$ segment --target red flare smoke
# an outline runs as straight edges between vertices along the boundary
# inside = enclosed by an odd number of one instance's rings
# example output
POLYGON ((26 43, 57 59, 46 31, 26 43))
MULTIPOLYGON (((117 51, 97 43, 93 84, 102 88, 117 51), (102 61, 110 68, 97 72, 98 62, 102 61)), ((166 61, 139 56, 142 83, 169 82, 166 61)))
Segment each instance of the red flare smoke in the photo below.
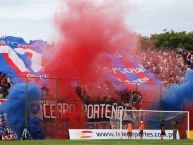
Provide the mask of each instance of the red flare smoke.
MULTIPOLYGON (((58 96, 66 101, 71 102, 75 100, 78 105, 76 111, 77 114, 81 114, 82 106, 79 104, 82 104, 80 99, 74 94, 71 85, 70 87, 71 80, 77 80, 77 79, 85 84, 92 80, 100 80, 105 81, 105 78, 101 74, 99 69, 98 71, 98 66, 101 66, 106 63, 104 58, 104 54, 108 54, 110 53, 117 52, 121 49, 125 49, 129 50, 137 48, 138 42, 138 37, 130 32, 130 31, 124 23, 124 11, 118 8, 122 5, 122 2, 113 0, 112 3, 107 2, 103 2, 99 3, 94 1, 86 0, 67 0, 65 4, 66 7, 57 14, 56 21, 60 34, 60 39, 50 52, 52 57, 47 58, 44 67, 45 71, 48 75, 50 77, 60 78, 57 83, 58 92, 58 96)), ((76 128, 81 127, 82 116, 70 114, 67 119, 72 123, 67 125, 76 128), (76 122, 76 127, 73 125, 74 121, 79 121, 78 126, 76 122)), ((56 133, 58 138, 60 133, 56 133)))
POLYGON ((124 15, 123 11, 117 9, 114 5, 120 6, 122 2, 111 1, 115 3, 109 4, 108 2, 98 3, 93 1, 87 0, 82 1, 80 0, 66 0, 67 8, 63 11, 58 14, 56 20, 61 36, 60 40, 56 46, 52 51, 53 57, 50 62, 48 59, 45 70, 50 76, 63 77, 70 79, 77 78, 83 80, 92 80, 98 78, 99 73, 96 73, 97 67, 98 65, 102 65, 103 61, 99 60, 104 53, 111 53, 115 51, 119 51, 121 49, 135 49, 137 46, 137 39, 136 35, 132 34, 124 23, 124 15))

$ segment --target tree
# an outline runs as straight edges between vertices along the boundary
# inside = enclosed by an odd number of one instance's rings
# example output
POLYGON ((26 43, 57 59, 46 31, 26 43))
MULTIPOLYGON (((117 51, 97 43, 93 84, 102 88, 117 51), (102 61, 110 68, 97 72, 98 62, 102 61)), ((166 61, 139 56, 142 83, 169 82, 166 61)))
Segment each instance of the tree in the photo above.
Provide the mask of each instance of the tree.
POLYGON ((186 32, 184 31, 180 32, 176 32, 172 30, 171 31, 167 31, 167 29, 164 29, 163 33, 157 34, 153 34, 149 37, 142 37, 141 40, 141 47, 142 49, 149 48, 155 48, 160 50, 161 49, 168 49, 175 50, 179 48, 179 47, 184 49, 193 51, 193 32, 186 32))

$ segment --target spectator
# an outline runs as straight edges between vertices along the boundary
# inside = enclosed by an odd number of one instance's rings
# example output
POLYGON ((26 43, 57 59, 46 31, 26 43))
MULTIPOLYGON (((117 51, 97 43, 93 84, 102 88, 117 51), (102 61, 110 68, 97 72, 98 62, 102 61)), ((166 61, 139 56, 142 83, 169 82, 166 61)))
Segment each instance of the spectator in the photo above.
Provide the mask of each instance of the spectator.
POLYGON ((132 132, 133 126, 131 121, 129 121, 127 125, 127 131, 128 139, 131 139, 132 135, 132 132))
POLYGON ((176 140, 177 138, 177 133, 179 124, 177 120, 176 120, 172 122, 173 135, 173 139, 176 140))
POLYGON ((139 126, 139 134, 141 140, 143 137, 144 124, 143 120, 141 120, 139 126))
POLYGON ((163 140, 165 135, 166 135, 165 130, 165 120, 162 120, 160 124, 161 136, 161 140, 163 140))
POLYGON ((0 73, 0 98, 6 98, 7 94, 8 96, 8 91, 9 89, 12 85, 11 81, 10 81, 6 75, 1 72, 0 73))
POLYGON ((44 86, 41 88, 42 92, 42 97, 44 98, 48 97, 49 91, 50 90, 46 87, 44 86))

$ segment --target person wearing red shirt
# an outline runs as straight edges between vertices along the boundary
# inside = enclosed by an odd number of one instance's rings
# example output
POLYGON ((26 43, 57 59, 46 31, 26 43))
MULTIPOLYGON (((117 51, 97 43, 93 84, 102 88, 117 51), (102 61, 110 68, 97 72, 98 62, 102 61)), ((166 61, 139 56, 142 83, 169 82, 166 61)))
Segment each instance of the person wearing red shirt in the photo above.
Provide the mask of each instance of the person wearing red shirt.
POLYGON ((139 126, 139 134, 141 140, 143 137, 144 124, 144 123, 141 119, 139 126))
POLYGON ((127 131, 128 139, 131 139, 132 135, 132 129, 133 127, 132 122, 129 122, 127 125, 127 131))

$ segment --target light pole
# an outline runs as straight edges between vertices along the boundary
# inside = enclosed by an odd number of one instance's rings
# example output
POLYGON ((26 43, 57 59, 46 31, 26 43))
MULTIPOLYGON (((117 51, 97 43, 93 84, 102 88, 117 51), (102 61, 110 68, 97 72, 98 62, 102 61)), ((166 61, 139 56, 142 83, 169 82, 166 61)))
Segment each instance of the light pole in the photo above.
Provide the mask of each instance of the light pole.
POLYGON ((28 120, 29 116, 28 118, 29 113, 28 110, 29 112, 28 107, 28 98, 27 100, 28 96, 28 82, 29 84, 28 80, 28 76, 27 78, 26 89, 26 93, 24 103, 25 103, 24 106, 24 110, 25 108, 24 112, 25 110, 24 115, 25 115, 24 118, 25 119, 24 122, 24 128, 21 138, 21 140, 27 140, 32 139, 32 138, 29 131, 28 130, 28 120))

